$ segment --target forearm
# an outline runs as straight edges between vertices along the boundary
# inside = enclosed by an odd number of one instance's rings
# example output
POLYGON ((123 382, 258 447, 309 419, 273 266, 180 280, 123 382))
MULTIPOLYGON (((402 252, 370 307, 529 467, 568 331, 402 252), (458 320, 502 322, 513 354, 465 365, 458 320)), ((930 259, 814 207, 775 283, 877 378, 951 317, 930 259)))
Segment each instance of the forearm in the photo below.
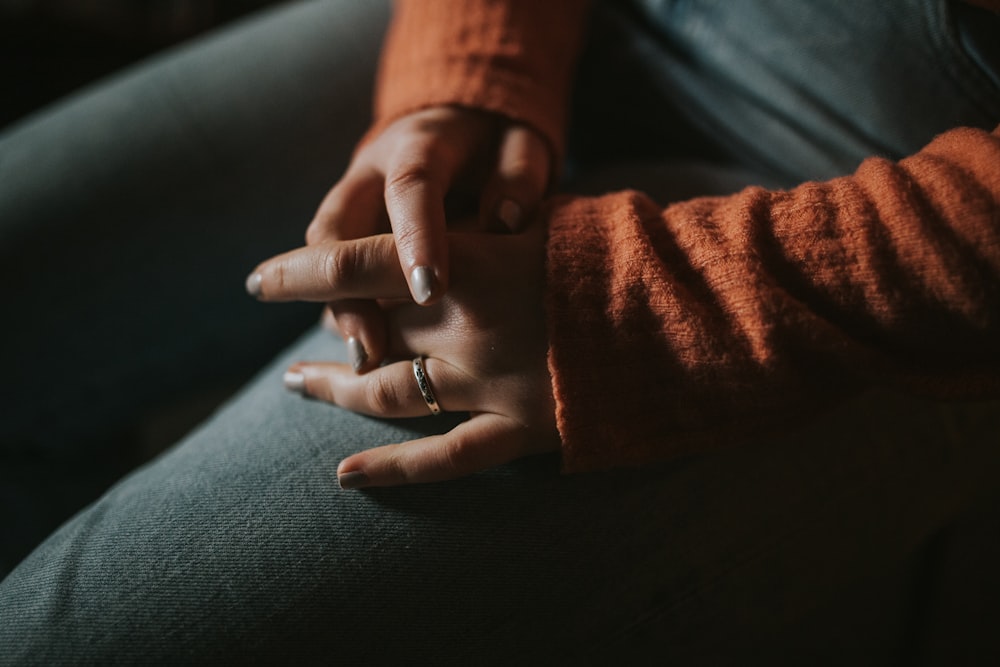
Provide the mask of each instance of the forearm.
POLYGON ((865 162, 853 176, 824 183, 808 183, 786 193, 752 188, 731 197, 698 199, 662 209, 639 193, 625 193, 559 202, 552 211, 548 258, 549 360, 567 471, 675 457, 786 429, 836 399, 875 382, 946 397, 986 395, 1000 390, 1000 130, 992 134, 962 128, 939 137, 920 153, 897 164, 875 159, 865 162))

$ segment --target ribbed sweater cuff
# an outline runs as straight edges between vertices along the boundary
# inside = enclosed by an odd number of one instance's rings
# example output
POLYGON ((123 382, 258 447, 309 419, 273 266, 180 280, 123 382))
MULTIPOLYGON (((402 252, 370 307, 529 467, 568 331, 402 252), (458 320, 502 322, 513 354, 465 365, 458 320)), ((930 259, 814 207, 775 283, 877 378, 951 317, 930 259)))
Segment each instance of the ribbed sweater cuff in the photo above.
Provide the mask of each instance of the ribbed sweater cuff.
POLYGON ((919 153, 898 163, 876 158, 865 161, 853 176, 803 185, 783 193, 751 188, 730 196, 693 199, 662 209, 646 196, 633 192, 555 201, 549 211, 546 287, 549 364, 567 472, 669 459, 787 431, 864 386, 875 383, 942 398, 990 398, 1000 393, 1000 224, 1000 134, 959 127, 939 137, 919 153))

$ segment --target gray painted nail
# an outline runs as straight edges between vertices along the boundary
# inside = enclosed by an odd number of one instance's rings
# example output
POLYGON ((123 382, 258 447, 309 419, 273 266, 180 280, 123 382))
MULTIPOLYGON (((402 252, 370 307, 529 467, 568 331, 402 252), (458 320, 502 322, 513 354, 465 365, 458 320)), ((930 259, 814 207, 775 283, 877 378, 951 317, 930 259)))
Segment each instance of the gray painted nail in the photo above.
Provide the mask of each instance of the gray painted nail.
POLYGON ((261 294, 262 275, 258 273, 252 273, 246 278, 245 287, 248 294, 253 297, 257 297, 261 294))
POLYGON ((415 300, 421 304, 427 303, 434 296, 435 277, 431 267, 420 266, 413 269, 411 276, 411 283, 415 300))
POLYGON ((352 471, 338 475, 338 481, 341 488, 346 490, 359 488, 367 485, 370 480, 362 471, 352 471))
POLYGON ((290 371, 284 374, 283 381, 286 388, 290 391, 305 395, 305 378, 303 373, 290 371))
POLYGON ((349 337, 346 342, 348 357, 355 372, 359 372, 368 360, 368 355, 360 340, 354 337, 349 337))
POLYGON ((512 232, 516 232, 520 230, 523 216, 523 212, 520 205, 510 199, 504 199, 498 205, 496 214, 498 219, 512 232))

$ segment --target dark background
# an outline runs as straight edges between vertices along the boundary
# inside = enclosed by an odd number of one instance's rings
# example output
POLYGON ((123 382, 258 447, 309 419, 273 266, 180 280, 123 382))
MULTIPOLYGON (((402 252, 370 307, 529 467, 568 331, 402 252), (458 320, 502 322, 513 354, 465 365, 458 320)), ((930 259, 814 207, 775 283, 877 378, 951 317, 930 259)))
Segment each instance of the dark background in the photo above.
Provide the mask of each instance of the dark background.
MULTIPOLYGON (((0 133, 16 121, 82 87, 164 49, 241 18, 251 12, 289 0, 0 0, 0 133)), ((50 461, 44 452, 11 456, 0 462, 0 579, 37 543, 77 510, 93 500, 119 478, 186 434, 247 380, 247 375, 219 379, 213 384, 144 411, 121 433, 102 437, 101 446, 80 448, 92 453, 85 458, 68 457, 66 462, 50 461)))
MULTIPOLYGON (((11 124, 78 89, 167 48, 258 11, 291 0, 0 0, 0 133, 11 124)), ((122 435, 120 465, 97 477, 94 489, 83 495, 94 496, 125 472, 156 454, 196 426, 248 378, 239 377, 163 406, 142 417, 134 431, 122 435)), ((62 515, 76 508, 68 505, 62 515)))
POLYGON ((280 4, 283 0, 0 0, 0 90, 0 128, 84 85, 155 52, 269 5, 280 4))

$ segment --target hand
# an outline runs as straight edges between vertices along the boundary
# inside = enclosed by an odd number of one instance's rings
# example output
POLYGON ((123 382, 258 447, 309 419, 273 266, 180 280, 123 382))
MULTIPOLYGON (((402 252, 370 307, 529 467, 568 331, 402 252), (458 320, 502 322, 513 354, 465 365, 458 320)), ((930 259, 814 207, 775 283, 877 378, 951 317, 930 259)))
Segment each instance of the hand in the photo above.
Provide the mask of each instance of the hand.
POLYGON ((445 206, 446 195, 460 194, 462 186, 479 194, 479 216, 483 222, 498 221, 512 231, 519 231, 531 210, 539 203, 548 185, 552 159, 547 143, 536 132, 521 124, 508 122, 494 114, 455 107, 434 107, 401 117, 358 151, 341 180, 329 191, 306 232, 309 245, 330 239, 339 240, 361 238, 392 229, 396 241, 400 264, 416 303, 428 304, 446 292, 448 277, 445 206))
MULTIPOLYGON (((553 161, 548 143, 532 129, 494 114, 455 107, 435 107, 401 117, 358 151, 341 180, 332 188, 320 206, 306 233, 307 243, 312 245, 331 240, 357 239, 391 230, 395 238, 399 264, 415 302, 429 305, 446 293, 449 282, 448 245, 445 240, 446 203, 462 205, 462 195, 472 195, 466 210, 450 211, 451 215, 478 215, 477 228, 519 230, 545 194, 553 161)), ((381 316, 374 304, 360 299, 330 303, 337 327, 348 343, 357 372, 377 367, 385 353, 381 316)))
POLYGON ((432 390, 443 411, 471 412, 471 418, 445 434, 371 449, 342 460, 337 472, 343 488, 439 481, 462 476, 528 455, 559 449, 551 385, 546 363, 547 347, 542 303, 544 240, 540 229, 514 236, 454 232, 445 237, 452 255, 453 289, 431 307, 421 307, 411 302, 392 235, 380 235, 352 241, 326 241, 275 257, 258 266, 254 275, 260 275, 258 298, 265 301, 309 300, 323 302, 344 299, 378 299, 385 309, 389 357, 399 360, 358 376, 348 364, 303 362, 293 365, 286 376, 290 388, 354 411, 380 417, 413 417, 431 414, 414 378, 412 358, 424 354, 424 366, 432 390))

